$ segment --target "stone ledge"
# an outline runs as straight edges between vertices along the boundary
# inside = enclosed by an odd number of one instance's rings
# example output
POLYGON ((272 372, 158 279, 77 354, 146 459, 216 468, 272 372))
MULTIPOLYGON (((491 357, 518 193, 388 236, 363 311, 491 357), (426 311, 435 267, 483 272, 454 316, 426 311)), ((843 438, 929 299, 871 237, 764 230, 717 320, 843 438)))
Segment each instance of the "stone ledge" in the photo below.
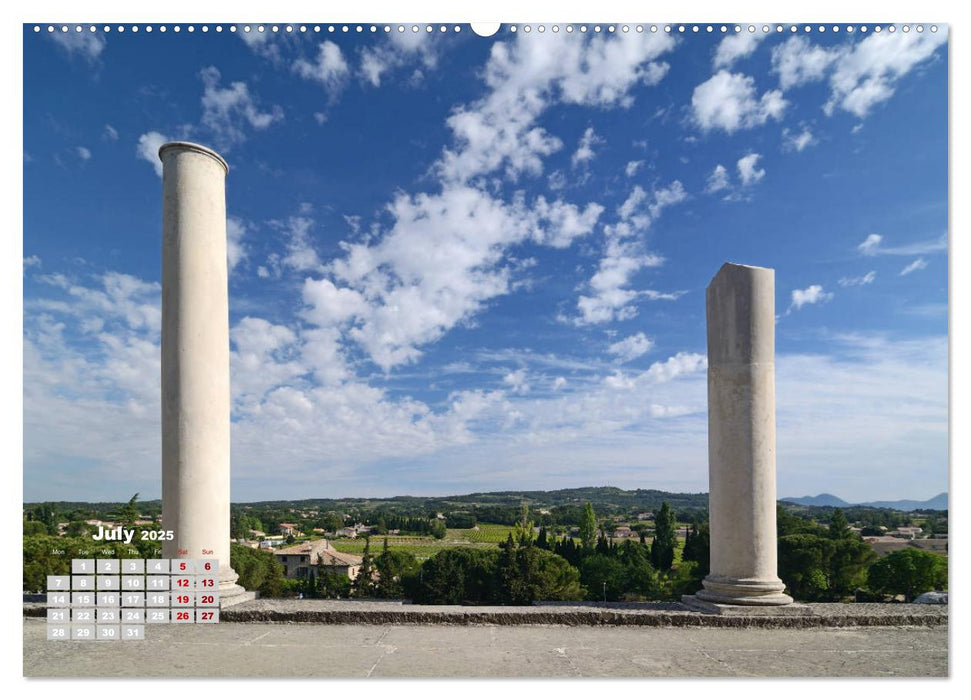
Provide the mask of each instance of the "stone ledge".
MULTIPOLYGON (((249 623, 297 623, 331 625, 351 625, 370 624, 467 626, 472 625, 541 625, 748 628, 892 627, 907 626, 934 627, 948 626, 948 606, 855 603, 843 604, 803 604, 793 607, 775 608, 772 614, 749 610, 702 612, 679 603, 602 604, 586 603, 550 603, 534 606, 427 606, 393 601, 387 602, 260 599, 238 604, 221 611, 221 621, 249 623)), ((24 607, 24 616, 45 617, 46 604, 26 603, 24 607)))

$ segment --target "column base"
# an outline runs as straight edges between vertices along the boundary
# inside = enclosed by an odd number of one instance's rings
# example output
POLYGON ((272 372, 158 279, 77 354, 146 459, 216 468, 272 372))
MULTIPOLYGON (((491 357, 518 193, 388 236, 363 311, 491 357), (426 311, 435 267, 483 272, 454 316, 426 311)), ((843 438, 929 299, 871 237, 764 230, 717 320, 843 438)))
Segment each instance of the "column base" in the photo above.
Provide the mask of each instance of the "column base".
POLYGON ((784 593, 785 585, 779 578, 769 579, 739 578, 709 575, 703 581, 704 588, 695 595, 701 601, 726 605, 773 606, 788 605, 793 603, 793 599, 784 593))
POLYGON ((259 593, 255 591, 248 591, 236 583, 239 577, 237 573, 229 566, 220 567, 219 576, 219 605, 220 609, 232 606, 241 603, 256 599, 259 593))

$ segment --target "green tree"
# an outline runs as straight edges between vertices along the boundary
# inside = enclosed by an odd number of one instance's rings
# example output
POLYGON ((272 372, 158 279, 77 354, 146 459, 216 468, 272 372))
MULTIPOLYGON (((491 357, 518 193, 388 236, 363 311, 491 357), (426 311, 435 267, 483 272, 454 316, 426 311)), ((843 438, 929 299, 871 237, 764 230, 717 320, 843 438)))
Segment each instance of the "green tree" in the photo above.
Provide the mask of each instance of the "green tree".
POLYGON ((431 521, 431 535, 437 539, 444 539, 447 533, 446 523, 436 518, 431 521))
POLYGON ((498 593, 498 602, 516 605, 528 605, 537 600, 581 600, 582 596, 578 571, 561 557, 531 544, 507 540, 503 547, 497 563, 498 587, 493 591, 498 593))
POLYGON ((675 522, 670 508, 667 502, 662 502, 661 507, 655 517, 655 534, 651 549, 651 563, 658 571, 669 571, 673 564, 676 541, 676 535, 675 522))
POLYGON ((710 573, 710 528, 708 522, 699 523, 694 522, 687 536, 682 554, 682 561, 689 561, 697 563, 693 573, 702 578, 710 573))
POLYGON ((401 598, 405 592, 405 582, 418 571, 418 562, 412 554, 398 550, 389 550, 386 538, 383 551, 375 560, 375 566, 379 575, 376 592, 379 597, 386 598, 401 598))
POLYGON ((597 518, 591 503, 587 502, 584 506, 579 526, 579 532, 582 549, 586 552, 591 552, 596 544, 597 534, 597 518))
POLYGON ((845 538, 853 535, 849 528, 849 524, 841 508, 835 508, 831 517, 828 528, 828 534, 830 538, 835 539, 845 538))
POLYGON ((370 552, 370 537, 365 537, 365 545, 362 557, 362 562, 354 581, 354 591, 356 597, 365 598, 373 596, 376 588, 374 578, 374 563, 373 558, 370 552))
POLYGON ((933 590, 946 590, 948 582, 948 571, 946 558, 935 553, 910 547, 887 555, 870 566, 867 577, 869 585, 875 591, 893 595, 902 594, 908 602, 921 593, 933 590))
POLYGON ((529 546, 533 544, 535 537, 533 522, 529 517, 529 512, 527 504, 523 503, 521 517, 514 527, 515 539, 516 543, 520 546, 529 546))
POLYGON ((594 554, 584 558, 581 563, 579 573, 580 582, 586 590, 588 600, 603 600, 606 594, 606 601, 618 601, 627 589, 627 570, 623 563, 617 558, 602 554, 594 554))
POLYGON ((112 519, 128 528, 133 527, 135 523, 139 518, 140 513, 137 504, 139 493, 135 493, 126 504, 111 515, 112 519))
POLYGON ((414 595, 415 602, 425 604, 472 604, 497 601, 496 586, 496 572, 501 551, 493 549, 449 548, 440 551, 421 565, 418 585, 414 595))
POLYGON ((236 544, 230 544, 231 567, 239 574, 238 584, 251 591, 255 590, 267 597, 277 597, 283 593, 284 570, 283 566, 272 553, 236 544))

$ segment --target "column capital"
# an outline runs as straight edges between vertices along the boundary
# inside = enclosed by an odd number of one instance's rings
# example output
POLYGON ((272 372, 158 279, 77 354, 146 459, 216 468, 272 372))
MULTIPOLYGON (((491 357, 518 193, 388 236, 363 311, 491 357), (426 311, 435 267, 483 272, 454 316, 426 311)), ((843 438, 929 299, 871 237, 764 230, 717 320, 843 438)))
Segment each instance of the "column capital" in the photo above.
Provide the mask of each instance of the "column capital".
POLYGON ((229 166, 225 159, 215 151, 205 146, 196 143, 184 141, 173 141, 163 144, 158 151, 158 158, 164 162, 163 152, 174 150, 185 150, 199 153, 210 157, 219 163, 223 168, 227 176, 229 172, 229 166))

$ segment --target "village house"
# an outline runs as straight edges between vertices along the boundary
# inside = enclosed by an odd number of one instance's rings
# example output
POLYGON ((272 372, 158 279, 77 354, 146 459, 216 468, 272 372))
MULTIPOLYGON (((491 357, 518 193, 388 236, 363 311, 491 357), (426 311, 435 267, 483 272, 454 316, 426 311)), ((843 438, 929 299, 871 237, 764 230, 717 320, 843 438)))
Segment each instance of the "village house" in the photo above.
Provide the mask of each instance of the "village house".
POLYGON ((312 571, 316 577, 320 576, 321 568, 340 574, 346 575, 351 581, 356 577, 363 559, 359 556, 340 552, 332 548, 328 540, 322 539, 279 549, 273 553, 283 565, 285 570, 284 574, 285 578, 307 579, 312 571))
POLYGON ((629 538, 635 535, 634 534, 629 526, 617 526, 612 535, 613 538, 629 538))

